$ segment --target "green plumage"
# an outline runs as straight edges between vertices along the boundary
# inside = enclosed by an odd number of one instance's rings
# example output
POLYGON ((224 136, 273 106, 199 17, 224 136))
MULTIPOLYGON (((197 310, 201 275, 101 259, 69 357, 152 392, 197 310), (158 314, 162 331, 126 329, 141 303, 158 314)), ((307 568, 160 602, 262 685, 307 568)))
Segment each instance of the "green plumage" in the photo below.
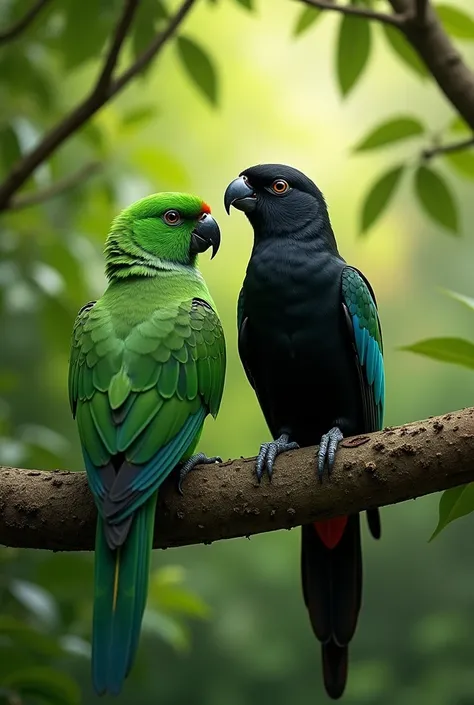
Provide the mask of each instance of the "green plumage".
POLYGON ((218 413, 225 377, 225 344, 222 328, 205 282, 196 267, 192 250, 193 234, 203 220, 212 220, 201 200, 181 194, 159 194, 144 200, 145 207, 134 204, 116 219, 106 246, 109 287, 100 299, 81 308, 74 326, 69 378, 70 405, 77 421, 89 483, 99 512, 96 540, 96 558, 92 658, 93 679, 96 692, 118 693, 134 659, 146 598, 157 489, 179 461, 189 459, 198 441, 206 414, 218 413), (180 213, 183 222, 173 227, 164 221, 170 209, 180 213))

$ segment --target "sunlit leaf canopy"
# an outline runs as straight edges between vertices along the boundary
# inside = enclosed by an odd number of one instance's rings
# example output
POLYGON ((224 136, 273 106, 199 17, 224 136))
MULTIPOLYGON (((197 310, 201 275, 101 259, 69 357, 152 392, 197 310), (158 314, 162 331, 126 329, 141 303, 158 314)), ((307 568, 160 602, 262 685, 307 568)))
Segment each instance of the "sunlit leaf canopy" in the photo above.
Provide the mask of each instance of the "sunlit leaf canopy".
MULTIPOLYGON (((219 420, 207 424, 201 449, 225 457, 251 456, 269 435, 237 359, 235 303, 251 247, 251 231, 242 214, 225 215, 221 199, 226 186, 245 166, 264 161, 289 163, 305 171, 324 191, 342 255, 365 272, 377 293, 384 334, 387 381, 387 424, 394 424, 470 405, 474 396, 472 366, 442 364, 472 347, 472 240, 474 157, 469 149, 425 156, 443 144, 472 139, 470 130, 440 94, 423 62, 396 28, 310 8, 296 2, 267 3, 262 0, 200 1, 158 59, 36 169, 18 195, 25 199, 81 173, 73 186, 34 206, 2 212, 0 247, 0 463, 30 467, 82 469, 77 437, 67 406, 66 379, 70 329, 79 306, 100 294, 104 286, 102 248, 111 220, 122 206, 153 191, 177 189, 202 194, 222 226, 223 242, 217 259, 200 263, 219 309, 228 340, 229 372, 219 420), (450 300, 439 288, 456 291, 466 305, 450 300), (409 346, 422 356, 399 350, 409 346)), ((152 702, 263 703, 311 702, 320 693, 319 653, 309 629, 300 596, 298 533, 293 532, 157 554, 139 660, 120 701, 144 705, 152 702)), ((364 544, 366 591, 345 703, 466 704, 473 699, 471 614, 474 607, 474 565, 471 547, 472 516, 452 523, 430 546, 439 497, 384 510, 384 544, 364 544)), ((0 697, 4 702, 93 703, 89 678, 92 566, 91 557, 2 550, 0 595, 0 697)), ((50 1, 30 27, 0 48, 0 180, 90 90, 122 3, 114 0, 50 1)), ((117 68, 123 70, 138 57, 179 3, 145 0, 117 68)), ((438 7, 440 19, 470 67, 474 65, 472 9, 468 0, 438 7)), ((442 500, 440 527, 470 511, 469 487, 442 500)), ((28 0, 8 0, 0 6, 0 31, 22 17, 31 4, 28 0)))

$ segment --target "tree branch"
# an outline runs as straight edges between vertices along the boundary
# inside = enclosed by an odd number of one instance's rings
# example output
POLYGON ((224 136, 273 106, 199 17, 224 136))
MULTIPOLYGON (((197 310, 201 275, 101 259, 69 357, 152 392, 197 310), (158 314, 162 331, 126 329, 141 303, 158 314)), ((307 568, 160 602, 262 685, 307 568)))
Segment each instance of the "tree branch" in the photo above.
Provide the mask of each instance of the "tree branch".
MULTIPOLYGON (((288 452, 278 458, 271 485, 266 477, 259 486, 255 479, 254 459, 233 460, 220 465, 200 467, 187 478, 182 498, 176 490, 176 478, 170 478, 160 490, 154 546, 161 548, 213 541, 281 529, 287 529, 316 520, 399 502, 469 482, 474 480, 474 407, 376 433, 345 440, 341 445, 331 478, 319 483, 316 477, 315 448, 309 448, 288 452)), ((59 550, 92 550, 94 543, 96 512, 84 472, 24 470, 4 467, 0 472, 0 544, 14 547, 59 550)))
POLYGON ((413 0, 388 0, 396 13, 401 14, 407 17, 401 28, 406 38, 425 63, 429 71, 446 97, 474 131, 474 74, 465 63, 443 27, 430 3, 426 3, 425 12, 425 20, 421 25, 417 20, 416 7, 413 0))
POLYGON ((25 30, 27 29, 41 11, 51 0, 37 0, 22 18, 5 30, 0 33, 0 45, 14 39, 25 30))
POLYGON ((99 96, 106 95, 112 78, 113 72, 117 63, 122 46, 134 17, 138 4, 139 0, 125 0, 122 14, 116 27, 111 45, 95 87, 92 93, 99 96))
POLYGON ((327 0, 300 0, 303 4, 321 9, 359 17, 391 25, 399 29, 426 65, 432 76, 445 96, 457 111, 474 131, 474 74, 465 63, 446 32, 429 0, 388 0, 394 11, 393 15, 377 12, 367 8, 351 5, 343 5, 327 0))
POLYGON ((90 162, 71 174, 67 176, 48 187, 35 192, 20 194, 12 199, 8 209, 16 211, 39 204, 54 198, 75 187, 88 179, 100 169, 102 165, 98 162, 90 162))
POLYGON ((117 27, 115 37, 98 81, 88 96, 45 135, 39 144, 16 164, 0 187, 0 212, 9 208, 12 197, 28 179, 39 165, 45 161, 56 149, 74 133, 115 95, 153 59, 161 50, 174 33, 194 5, 197 0, 185 0, 177 11, 170 19, 166 28, 156 36, 149 46, 136 60, 129 68, 113 81, 109 82, 106 88, 99 88, 99 84, 104 83, 104 75, 112 74, 122 41, 119 35, 129 18, 129 13, 135 0, 128 0, 127 6, 117 27))
POLYGON ((444 145, 437 145, 423 150, 422 155, 422 159, 428 160, 439 155, 452 153, 464 150, 473 146, 474 146, 474 136, 462 140, 444 145))
POLYGON ((415 0, 415 5, 416 21, 419 26, 424 26, 426 18, 426 13, 428 2, 428 0, 415 0))
POLYGON ((373 20, 400 28, 406 19, 403 15, 395 14, 392 15, 375 11, 367 8, 354 5, 346 5, 338 4, 329 0, 301 0, 302 3, 318 9, 334 11, 343 14, 363 18, 367 20, 373 20))

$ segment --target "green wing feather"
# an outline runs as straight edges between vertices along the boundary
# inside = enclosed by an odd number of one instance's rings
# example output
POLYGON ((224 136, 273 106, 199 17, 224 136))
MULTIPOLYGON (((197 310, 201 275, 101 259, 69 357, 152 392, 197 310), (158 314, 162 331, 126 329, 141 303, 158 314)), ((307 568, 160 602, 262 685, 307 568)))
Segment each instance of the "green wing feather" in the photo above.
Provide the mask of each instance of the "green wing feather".
POLYGON ((345 267, 342 274, 342 297, 347 310, 357 353, 357 362, 360 375, 362 400, 364 406, 365 424, 368 430, 374 431, 382 428, 383 422, 385 387, 382 334, 374 295, 369 283, 358 270, 352 267, 345 267))
POLYGON ((93 683, 97 693, 119 693, 136 651, 147 590, 149 558, 153 533, 156 490, 178 461, 191 453, 198 439, 206 413, 217 415, 223 392, 226 361, 224 336, 220 320, 208 302, 196 298, 160 307, 137 323, 127 321, 127 312, 120 311, 119 317, 104 295, 100 301, 87 304, 79 313, 74 326, 69 374, 69 396, 72 411, 77 420, 89 484, 100 512, 96 540, 96 568, 92 654, 93 683))
POLYGON ((128 462, 134 465, 144 465, 176 435, 189 417, 203 407, 206 413, 217 415, 222 396, 226 364, 224 334, 218 317, 209 304, 199 298, 157 309, 144 321, 132 327, 125 338, 116 336, 111 312, 101 301, 89 304, 80 311, 74 327, 69 379, 69 394, 72 411, 77 417, 82 445, 99 476, 115 454, 124 453, 128 462))

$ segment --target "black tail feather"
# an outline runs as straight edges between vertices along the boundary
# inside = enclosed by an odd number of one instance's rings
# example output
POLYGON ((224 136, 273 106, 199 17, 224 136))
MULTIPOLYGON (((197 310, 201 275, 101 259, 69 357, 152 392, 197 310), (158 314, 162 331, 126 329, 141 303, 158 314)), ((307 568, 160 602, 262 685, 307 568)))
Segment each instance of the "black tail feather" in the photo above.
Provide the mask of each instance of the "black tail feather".
POLYGON ((359 514, 349 516, 342 538, 334 548, 330 549, 325 546, 313 525, 302 526, 302 542, 301 563, 303 594, 314 633, 322 644, 324 679, 327 692, 333 698, 339 698, 344 690, 347 673, 348 651, 347 647, 354 634, 361 605, 362 589, 362 562, 359 514))
POLYGON ((348 663, 348 646, 341 647, 332 641, 322 645, 322 659, 323 675, 326 692, 333 699, 337 699, 341 697, 345 689, 347 679, 348 663))
POLYGON ((367 510, 367 520, 370 532, 374 539, 381 539, 381 523, 379 509, 377 508, 371 510, 367 510))

